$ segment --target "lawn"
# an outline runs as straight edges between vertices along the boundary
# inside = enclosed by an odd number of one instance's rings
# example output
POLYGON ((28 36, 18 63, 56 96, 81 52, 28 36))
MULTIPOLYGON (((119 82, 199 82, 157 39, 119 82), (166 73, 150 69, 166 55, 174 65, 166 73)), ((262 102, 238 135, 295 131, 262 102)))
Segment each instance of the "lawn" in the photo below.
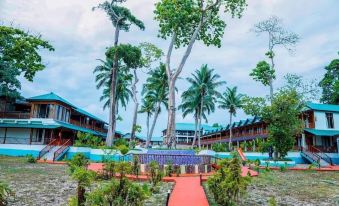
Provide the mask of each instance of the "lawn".
MULTIPOLYGON (((0 180, 8 184, 15 193, 15 197, 9 199, 9 205, 17 206, 30 205, 34 206, 39 205, 49 206, 67 205, 69 197, 76 194, 76 184, 70 177, 67 166, 65 165, 37 164, 27 163, 26 158, 8 157, 0 156, 0 180)), ((162 183, 159 194, 153 194, 145 203, 146 206, 165 205, 167 191, 172 188, 173 183, 162 183)))
MULTIPOLYGON (((339 205, 339 172, 326 172, 304 171, 287 171, 283 172, 277 171, 263 172, 257 177, 251 178, 251 183, 247 191, 247 195, 242 200, 242 205, 268 205, 269 199, 274 198, 278 205, 328 205, 334 206, 335 205, 339 205)), ((214 202, 211 194, 207 192, 210 204, 216 206, 214 202)), ((204 186, 206 191, 206 183, 204 186)))

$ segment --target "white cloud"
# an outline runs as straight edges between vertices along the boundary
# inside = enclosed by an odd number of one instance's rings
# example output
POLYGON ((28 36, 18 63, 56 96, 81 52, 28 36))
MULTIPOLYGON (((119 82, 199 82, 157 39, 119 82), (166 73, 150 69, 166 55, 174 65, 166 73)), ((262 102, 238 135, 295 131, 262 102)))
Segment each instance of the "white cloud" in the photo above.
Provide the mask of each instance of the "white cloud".
MULTIPOLYGON (((337 56, 339 41, 339 29, 337 8, 339 8, 339 1, 324 0, 319 2, 315 0, 264 0, 260 1, 248 1, 249 5, 241 19, 232 19, 226 16, 227 24, 221 48, 207 47, 200 43, 196 44, 181 75, 183 79, 179 80, 177 86, 180 92, 184 91, 188 86, 184 78, 205 63, 216 70, 227 82, 227 86, 238 86, 240 92, 252 95, 266 96, 268 89, 251 79, 248 75, 251 69, 255 67, 256 63, 264 58, 267 45, 265 36, 257 36, 249 31, 255 23, 268 17, 273 14, 282 18, 286 27, 300 35, 302 39, 296 48, 296 54, 292 56, 282 49, 278 49, 276 61, 278 78, 275 83, 277 87, 282 84, 282 76, 289 72, 297 73, 308 78, 319 78, 324 72, 323 68, 329 61, 337 56)), ((39 33, 56 48, 56 52, 42 52, 43 58, 47 65, 44 71, 37 73, 33 83, 22 80, 22 90, 24 96, 31 96, 53 91, 64 97, 75 104, 107 120, 108 111, 102 111, 102 102, 99 102, 100 92, 95 87, 94 77, 92 73, 93 69, 98 63, 96 59, 104 57, 105 48, 111 45, 113 41, 114 30, 107 16, 100 10, 92 11, 92 7, 103 1, 95 0, 60 0, 56 1, 46 0, 15 0, 1 0, 0 5, 0 20, 6 24, 12 23, 24 29, 28 29, 34 33, 39 33)), ((129 33, 122 32, 120 41, 135 44, 145 41, 154 43, 166 51, 169 42, 157 38, 158 23, 153 20, 153 12, 155 0, 130 0, 125 4, 138 17, 144 21, 146 28, 145 32, 133 27, 129 33)), ((126 110, 120 109, 124 121, 118 123, 118 129, 129 133, 131 126, 133 106, 132 101, 126 110)), ((210 115, 209 123, 218 122, 224 124, 228 121, 228 115, 226 111, 217 110, 214 114, 210 115)), ((160 115, 155 135, 160 135, 160 131, 166 127, 167 118, 165 110, 160 115)), ((178 123, 184 121, 189 122, 193 121, 192 117, 182 118, 179 110, 177 116, 178 123)), ((182 50, 174 54, 173 67, 177 64, 180 59, 182 50)), ((139 122, 142 126, 145 134, 145 115, 139 115, 139 122)), ((140 72, 140 89, 147 76, 140 72)), ((247 117, 243 113, 239 112, 237 119, 247 117)), ((180 104, 180 94, 177 94, 177 103, 180 104)))

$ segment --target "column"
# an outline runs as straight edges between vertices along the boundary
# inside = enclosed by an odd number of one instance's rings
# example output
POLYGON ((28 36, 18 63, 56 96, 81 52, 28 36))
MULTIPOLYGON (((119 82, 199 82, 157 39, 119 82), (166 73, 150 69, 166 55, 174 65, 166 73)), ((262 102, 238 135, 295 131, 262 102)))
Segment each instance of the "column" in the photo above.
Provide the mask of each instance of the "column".
POLYGON ((305 134, 303 133, 302 132, 301 139, 301 148, 303 151, 307 149, 307 146, 305 138, 305 134))

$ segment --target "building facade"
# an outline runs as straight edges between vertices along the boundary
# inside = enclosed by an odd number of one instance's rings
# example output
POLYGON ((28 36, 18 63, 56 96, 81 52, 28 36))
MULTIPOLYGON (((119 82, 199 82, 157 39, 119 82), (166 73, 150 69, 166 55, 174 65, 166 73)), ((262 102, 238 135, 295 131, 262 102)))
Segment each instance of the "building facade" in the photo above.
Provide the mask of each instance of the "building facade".
MULTIPOLYGON (((53 93, 46 94, 29 98, 24 100, 8 101, 1 99, 0 116, 0 143, 5 144, 47 144, 54 140, 57 144, 61 144, 66 141, 73 143, 77 132, 83 132, 92 134, 100 137, 105 138, 107 133, 107 123, 99 118, 72 104, 61 97, 53 93)), ((120 136, 119 132, 116 136, 120 136)))

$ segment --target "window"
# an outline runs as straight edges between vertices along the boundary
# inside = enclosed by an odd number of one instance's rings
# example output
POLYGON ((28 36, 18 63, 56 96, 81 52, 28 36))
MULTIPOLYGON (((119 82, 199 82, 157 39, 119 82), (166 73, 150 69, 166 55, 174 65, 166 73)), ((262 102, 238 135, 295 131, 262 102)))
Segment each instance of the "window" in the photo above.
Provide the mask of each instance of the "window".
POLYGON ((327 125, 328 128, 334 128, 334 124, 333 113, 326 113, 327 125))
POLYGON ((42 105, 38 105, 38 113, 37 117, 40 118, 48 118, 49 116, 50 109, 51 105, 49 104, 40 104, 42 105))

